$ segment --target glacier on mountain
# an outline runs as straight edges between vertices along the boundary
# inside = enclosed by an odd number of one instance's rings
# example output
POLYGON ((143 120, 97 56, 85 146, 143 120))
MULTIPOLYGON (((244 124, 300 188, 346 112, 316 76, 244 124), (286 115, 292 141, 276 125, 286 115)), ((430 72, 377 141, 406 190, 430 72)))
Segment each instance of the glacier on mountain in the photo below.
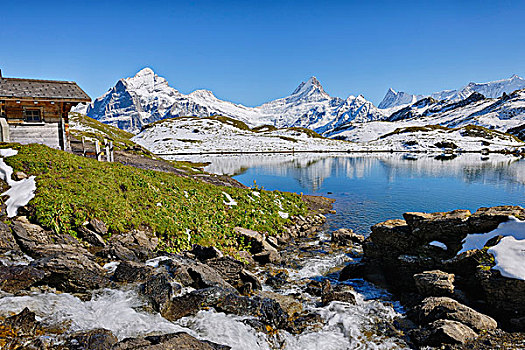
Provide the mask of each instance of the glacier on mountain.
POLYGON ((416 95, 403 92, 397 92, 391 88, 387 92, 384 98, 378 106, 381 109, 385 109, 412 104, 419 100, 427 97, 431 97, 438 101, 445 100, 451 102, 456 102, 467 98, 474 93, 478 93, 488 98, 496 98, 501 97, 504 93, 508 94, 521 89, 525 89, 525 79, 513 74, 510 78, 483 83, 476 83, 472 82, 461 88, 456 90, 445 90, 427 95, 416 95))
POLYGON ((198 90, 186 95, 171 87, 165 79, 157 75, 149 68, 144 68, 133 77, 119 80, 116 85, 85 108, 80 107, 88 116, 131 132, 138 132, 143 126, 152 122, 172 117, 187 116, 209 117, 215 115, 227 116, 244 122, 250 126, 269 124, 277 127, 294 126, 306 127, 322 132, 350 121, 363 122, 382 119, 385 115, 362 96, 350 96, 346 100, 328 95, 315 77, 301 83, 295 91, 289 96, 269 102, 257 107, 249 107, 218 99, 209 90, 198 90))

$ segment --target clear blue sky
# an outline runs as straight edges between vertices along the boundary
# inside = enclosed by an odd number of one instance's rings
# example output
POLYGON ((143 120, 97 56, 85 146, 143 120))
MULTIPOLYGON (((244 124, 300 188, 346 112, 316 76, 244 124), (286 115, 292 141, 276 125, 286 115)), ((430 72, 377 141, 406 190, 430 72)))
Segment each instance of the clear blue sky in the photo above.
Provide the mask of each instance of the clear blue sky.
POLYGON ((330 95, 346 98, 350 94, 362 94, 377 105, 389 87, 413 93, 425 93, 462 86, 471 81, 481 82, 510 77, 513 73, 525 76, 525 1, 377 1, 373 3, 366 1, 142 1, 29 1, 2 1, 0 16, 0 66, 4 76, 75 80, 92 98, 100 96, 119 79, 130 76, 143 67, 150 66, 160 75, 166 77, 172 86, 185 93, 201 88, 211 89, 218 97, 248 105, 257 105, 272 99, 288 95, 302 81, 315 74, 330 95))

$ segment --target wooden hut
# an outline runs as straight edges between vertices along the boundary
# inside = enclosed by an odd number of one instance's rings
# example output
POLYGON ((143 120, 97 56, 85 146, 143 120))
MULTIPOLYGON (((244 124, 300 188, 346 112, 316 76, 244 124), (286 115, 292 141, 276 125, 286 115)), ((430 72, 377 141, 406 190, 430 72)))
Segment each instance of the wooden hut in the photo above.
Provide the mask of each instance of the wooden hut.
POLYGON ((66 150, 70 150, 68 124, 68 114, 72 107, 79 103, 90 102, 90 98, 75 82, 11 78, 3 78, 0 69, 0 142, 16 142, 24 144, 39 143, 55 148, 66 150))

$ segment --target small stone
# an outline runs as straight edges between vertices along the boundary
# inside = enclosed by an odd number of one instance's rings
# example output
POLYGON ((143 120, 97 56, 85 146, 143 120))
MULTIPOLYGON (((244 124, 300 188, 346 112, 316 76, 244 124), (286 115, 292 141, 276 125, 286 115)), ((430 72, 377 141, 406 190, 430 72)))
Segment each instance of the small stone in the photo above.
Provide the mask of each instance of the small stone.
POLYGON ((450 274, 439 270, 434 270, 428 271, 414 275, 415 284, 418 291, 421 295, 426 296, 452 296, 454 293, 454 274, 450 274))

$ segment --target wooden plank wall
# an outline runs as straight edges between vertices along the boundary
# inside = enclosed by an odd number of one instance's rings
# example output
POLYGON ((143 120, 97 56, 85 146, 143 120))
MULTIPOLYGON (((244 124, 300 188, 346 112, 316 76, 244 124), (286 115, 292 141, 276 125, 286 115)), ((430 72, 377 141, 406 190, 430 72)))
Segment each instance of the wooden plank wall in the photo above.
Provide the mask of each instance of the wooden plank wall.
POLYGON ((42 111, 43 120, 47 123, 55 123, 59 122, 62 115, 62 108, 61 103, 57 103, 45 102, 40 101, 36 104, 32 101, 25 101, 23 100, 18 103, 12 100, 8 100, 5 104, 5 110, 7 118, 8 123, 22 123, 24 120, 23 112, 24 108, 37 109, 41 109, 42 111))
POLYGON ((61 133, 59 123, 43 123, 41 124, 10 124, 10 141, 25 144, 37 143, 46 145, 53 148, 61 149, 59 133, 61 133))

